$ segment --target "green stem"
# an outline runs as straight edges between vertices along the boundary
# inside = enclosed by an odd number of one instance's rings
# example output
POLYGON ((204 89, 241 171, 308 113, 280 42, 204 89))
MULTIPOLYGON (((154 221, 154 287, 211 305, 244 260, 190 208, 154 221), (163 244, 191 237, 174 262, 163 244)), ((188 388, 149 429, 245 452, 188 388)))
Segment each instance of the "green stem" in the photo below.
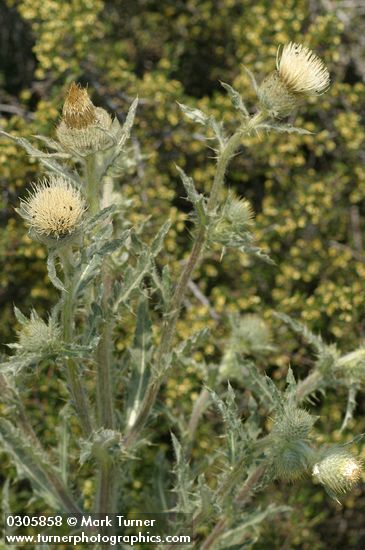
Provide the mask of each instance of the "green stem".
POLYGON ((98 176, 97 165, 97 159, 95 155, 88 155, 85 160, 85 170, 86 192, 86 196, 90 214, 95 215, 98 211, 100 207, 100 188, 98 176))
MULTIPOLYGON (((103 316, 101 332, 96 354, 97 376, 96 394, 97 424, 100 429, 115 429, 114 398, 112 380, 113 336, 113 320, 110 314, 109 299, 112 292, 112 280, 108 263, 106 258, 104 258, 101 270, 102 285, 103 289, 102 308, 103 316)), ((110 457, 107 455, 99 460, 99 467, 95 507, 98 514, 115 513, 117 486, 116 467, 110 457)), ((91 214, 95 215, 101 208, 100 175, 97 156, 93 155, 86 158, 86 173, 88 202, 91 214)), ((103 207, 111 205, 110 186, 104 185, 103 207)))
MULTIPOLYGON (((176 324, 179 317, 182 304, 191 276, 201 256, 206 240, 206 227, 201 227, 197 235, 188 260, 180 276, 167 314, 163 325, 161 339, 156 362, 156 368, 157 376, 150 382, 136 420, 124 439, 124 443, 128 448, 134 442, 145 423, 156 400, 166 370, 170 366, 169 362, 176 330, 176 324)), ((239 147, 243 135, 250 132, 263 118, 263 113, 257 113, 245 126, 240 128, 227 142, 218 159, 216 172, 208 202, 208 209, 211 213, 217 206, 224 183, 225 174, 230 160, 239 147)))
MULTIPOLYGON (((67 379, 71 394, 73 403, 79 418, 80 424, 84 435, 87 439, 92 431, 92 425, 89 410, 89 406, 77 365, 71 357, 66 360, 67 374, 67 379)), ((74 301, 73 290, 75 281, 72 272, 71 250, 65 250, 61 257, 63 264, 66 282, 66 290, 63 297, 63 310, 62 314, 63 332, 63 338, 65 343, 72 343, 74 327, 74 301)))

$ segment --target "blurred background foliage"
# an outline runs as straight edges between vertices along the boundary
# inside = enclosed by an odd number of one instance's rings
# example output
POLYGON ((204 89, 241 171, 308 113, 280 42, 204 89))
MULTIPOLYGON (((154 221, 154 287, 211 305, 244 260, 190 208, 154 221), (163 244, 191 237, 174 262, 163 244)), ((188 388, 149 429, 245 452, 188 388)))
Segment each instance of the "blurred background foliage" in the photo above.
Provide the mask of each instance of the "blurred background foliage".
MULTIPOLYGON (((205 326, 211 327, 213 335, 202 352, 207 362, 218 359, 228 326, 227 313, 260 313, 272 326, 276 348, 265 367, 275 379, 281 380, 290 361, 298 377, 304 377, 313 361, 307 347, 291 335, 271 314, 281 311, 305 322, 329 342, 336 341, 343 352, 352 350, 364 340, 365 240, 365 141, 364 118, 365 92, 365 7, 360 0, 162 0, 3 0, 0 4, 0 120, 3 130, 26 137, 39 134, 53 136, 67 86, 75 80, 88 87, 94 103, 123 119, 130 103, 137 93, 141 99, 129 152, 138 159, 137 167, 118 183, 134 205, 129 214, 132 224, 152 215, 151 232, 169 216, 175 221, 166 242, 165 262, 169 261, 177 272, 190 247, 190 208, 176 172, 175 162, 194 178, 199 191, 209 190, 214 172, 214 154, 200 127, 183 118, 177 101, 224 119, 227 130, 234 127, 237 115, 219 81, 227 82, 240 91, 254 113, 256 98, 243 64, 260 80, 274 68, 277 46, 291 40, 306 43, 324 59, 332 75, 331 91, 302 107, 289 121, 314 133, 310 135, 264 134, 246 138, 241 151, 232 162, 227 185, 250 200, 256 213, 256 242, 275 259, 275 267, 231 251, 221 259, 219 250, 213 250, 197 271, 178 331, 181 338, 205 326)), ((44 249, 31 242, 14 210, 27 185, 39 175, 39 166, 10 141, 0 139, 1 218, 0 259, 1 343, 14 341, 13 303, 27 313, 32 306, 43 315, 54 301, 55 293, 46 276, 44 249)), ((321 490, 306 481, 294 486, 275 487, 266 499, 290 503, 297 511, 290 519, 268 523, 256 548, 365 548, 363 515, 365 496, 360 489, 348 498, 342 511, 321 490)), ((175 416, 188 411, 199 390, 199 376, 191 366, 177 371, 165 388, 165 401, 175 416)), ((52 440, 52 402, 49 391, 55 384, 51 370, 42 376, 28 401, 47 435, 52 440)), ((340 395, 327 400, 319 432, 327 434, 337 431, 346 396, 340 395)), ((131 490, 143 500, 143 465, 133 466, 131 490)), ((209 452, 212 434, 202 423, 197 453, 209 452)), ((358 433, 365 430, 365 401, 361 398, 353 425, 358 433)), ((116 347, 123 349, 128 327, 125 323, 116 347)), ((19 489, 19 502, 24 502, 24 484, 19 489)), ((91 489, 85 479, 85 494, 91 489)))

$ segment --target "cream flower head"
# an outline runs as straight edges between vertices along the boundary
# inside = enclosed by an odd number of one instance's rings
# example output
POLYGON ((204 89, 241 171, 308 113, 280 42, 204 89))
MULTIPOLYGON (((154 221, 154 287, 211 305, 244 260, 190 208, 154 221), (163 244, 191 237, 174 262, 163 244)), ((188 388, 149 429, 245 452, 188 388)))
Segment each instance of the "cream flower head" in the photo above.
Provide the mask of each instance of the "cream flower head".
POLYGON ((362 472, 362 463, 352 455, 347 449, 336 448, 328 451, 322 459, 314 465, 312 473, 315 478, 325 487, 330 495, 335 498, 350 491, 360 481, 362 472))
POLYGON ((26 199, 21 200, 21 205, 18 211, 28 224, 37 236, 47 236, 57 239, 63 238, 75 232, 80 226, 81 221, 85 208, 85 203, 79 191, 74 188, 69 180, 61 176, 52 176, 34 185, 26 199))
POLYGON ((290 92, 295 94, 316 95, 322 94, 328 89, 330 82, 330 76, 327 68, 322 60, 316 56, 314 52, 300 44, 291 42, 285 45, 280 56, 280 48, 278 49, 277 60, 277 69, 280 78, 290 92))
POLYGON ((282 50, 278 49, 276 64, 277 69, 266 77, 259 88, 258 95, 263 108, 273 116, 281 118, 288 115, 304 96, 319 95, 323 93, 328 89, 330 82, 330 75, 324 63, 314 52, 300 44, 289 42, 282 50))

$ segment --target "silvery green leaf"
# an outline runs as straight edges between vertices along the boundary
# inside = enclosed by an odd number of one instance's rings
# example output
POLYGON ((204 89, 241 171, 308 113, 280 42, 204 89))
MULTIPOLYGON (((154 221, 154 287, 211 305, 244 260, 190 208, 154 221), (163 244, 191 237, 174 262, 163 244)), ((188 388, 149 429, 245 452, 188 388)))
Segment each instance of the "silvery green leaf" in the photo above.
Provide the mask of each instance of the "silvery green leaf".
POLYGON ((204 196, 196 191, 193 179, 187 176, 183 170, 179 166, 175 165, 187 193, 187 197, 192 203, 199 220, 202 225, 205 225, 207 221, 206 200, 204 196))
POLYGON ((239 525, 234 528, 224 532, 215 540, 211 550, 226 550, 229 548, 251 548, 253 544, 257 541, 256 531, 255 530, 269 515, 273 515, 290 512, 292 509, 287 506, 281 506, 269 505, 264 511, 259 510, 249 513, 243 514, 243 518, 239 525), (254 534, 254 539, 251 538, 254 534))
POLYGON ((55 251, 50 249, 47 260, 47 265, 48 275, 52 283, 58 290, 65 291, 65 288, 62 281, 58 278, 56 269, 55 262, 57 256, 55 251))
POLYGON ((271 378, 264 374, 261 374, 254 363, 250 361, 245 360, 241 361, 242 367, 242 381, 243 385, 252 391, 257 399, 270 410, 282 407, 283 397, 279 391, 271 378))
POLYGON ((151 273, 153 283, 155 287, 158 291, 162 299, 163 307, 164 311, 168 311, 169 306, 173 293, 173 285, 169 268, 166 264, 162 270, 161 276, 159 273, 156 266, 153 266, 151 273))
POLYGON ((70 158, 70 155, 65 153, 63 149, 60 145, 59 142, 51 138, 45 136, 39 135, 33 135, 34 138, 42 142, 49 148, 56 151, 61 153, 60 158, 62 154, 62 157, 66 158, 70 158))
POLYGON ((109 149, 106 152, 103 156, 103 161, 101 166, 99 175, 100 179, 106 175, 110 169, 112 170, 115 162, 118 163, 118 157, 123 151, 125 145, 130 136, 131 131, 134 121, 136 111, 138 104, 138 97, 135 98, 130 107, 124 124, 121 126, 118 120, 114 119, 112 127, 112 134, 114 145, 109 149))
POLYGON ((171 433, 172 440, 175 456, 175 464, 174 468, 175 480, 174 491, 177 497, 177 502, 174 511, 182 513, 192 513, 194 509, 194 504, 192 500, 192 496, 193 480, 188 461, 186 459, 184 450, 175 435, 171 433))
POLYGON ((145 297, 141 297, 139 303, 137 310, 137 321, 133 343, 129 350, 129 366, 131 370, 131 376, 128 387, 127 414, 127 425, 128 429, 132 428, 138 415, 139 410, 143 399, 150 375, 150 364, 152 353, 152 328, 148 305, 148 301, 145 297))
POLYGON ((81 182, 79 175, 75 172, 69 170, 65 167, 57 162, 52 155, 47 154, 33 146, 27 139, 19 137, 12 136, 12 135, 0 130, 0 134, 2 134, 16 142, 19 145, 26 150, 27 153, 33 157, 38 159, 41 164, 51 172, 57 173, 57 174, 65 177, 71 180, 78 186, 80 186, 81 182))
POLYGON ((267 254, 263 252, 261 248, 247 244, 240 246, 240 250, 245 253, 256 257, 261 260, 271 265, 276 265, 274 260, 267 254))
POLYGON ((200 110, 196 108, 191 108, 186 105, 182 104, 178 102, 179 107, 186 116, 190 119, 200 124, 205 125, 209 119, 209 117, 204 113, 200 110))
POLYGON ((113 308, 114 313, 117 313, 120 306, 122 304, 126 305, 133 292, 139 289, 142 282, 147 273, 150 271, 152 264, 152 257, 148 251, 144 251, 139 257, 135 267, 128 266, 124 273, 124 278, 122 282, 116 284, 114 291, 113 308))
POLYGON ((229 382, 225 401, 215 392, 211 390, 211 395, 213 403, 215 404, 220 413, 225 424, 225 433, 227 448, 227 458, 231 467, 235 466, 242 458, 244 452, 248 444, 248 434, 245 432, 235 400, 236 399, 234 391, 229 382))
POLYGON ((103 257, 95 253, 86 265, 85 263, 80 270, 79 277, 77 283, 74 288, 74 296, 76 297, 81 295, 84 290, 93 279, 100 273, 100 269, 103 261, 103 257))
POLYGON ((15 305, 14 308, 14 313, 16 318, 19 323, 23 325, 28 323, 29 320, 28 319, 15 305))
POLYGON ((15 355, 4 361, 0 363, 1 368, 1 372, 8 375, 17 376, 21 370, 26 369, 33 366, 37 366, 44 357, 40 354, 30 353, 15 355))
POLYGON ((110 241, 104 243, 100 248, 95 251, 95 253, 101 256, 104 256, 113 252, 114 252, 123 246, 127 235, 123 238, 114 239, 110 241))
POLYGON ((280 133, 295 133, 305 135, 309 135, 314 134, 314 133, 303 128, 295 127, 289 124, 283 124, 271 122, 264 122, 266 123, 261 123, 256 127, 258 128, 262 128, 268 130, 272 130, 276 131, 280 133))
POLYGON ((200 110, 195 108, 191 108, 183 104, 177 103, 182 111, 187 117, 195 122, 203 125, 212 129, 215 135, 218 140, 221 147, 223 147, 226 141, 223 130, 223 123, 217 122, 213 116, 209 116, 204 113, 200 110))
POLYGON ((301 336, 305 341, 309 343, 318 354, 328 351, 329 346, 325 343, 320 335, 317 335, 310 331, 306 325, 293 319, 289 316, 281 312, 276 312, 273 314, 291 328, 293 332, 301 336))
POLYGON ((168 220, 168 221, 164 223, 153 240, 150 247, 151 253, 153 257, 156 257, 161 251, 163 246, 164 240, 171 226, 171 220, 168 220))
POLYGON ((0 439, 4 448, 13 458, 19 477, 28 479, 32 483, 33 487, 47 502, 53 508, 60 509, 60 503, 53 493, 50 489, 50 483, 48 473, 49 464, 44 463, 45 458, 35 447, 31 442, 27 440, 24 433, 19 430, 7 420, 0 418, 0 439))
POLYGON ((117 207, 113 204, 103 209, 94 216, 88 219, 84 222, 84 229, 87 231, 92 231, 97 225, 105 223, 115 212, 117 207))
POLYGON ((247 117, 249 116, 249 113, 247 109, 244 104, 243 100, 240 94, 233 87, 226 83, 222 82, 220 82, 223 88, 227 91, 230 98, 233 106, 238 110, 241 111, 244 116, 247 117))

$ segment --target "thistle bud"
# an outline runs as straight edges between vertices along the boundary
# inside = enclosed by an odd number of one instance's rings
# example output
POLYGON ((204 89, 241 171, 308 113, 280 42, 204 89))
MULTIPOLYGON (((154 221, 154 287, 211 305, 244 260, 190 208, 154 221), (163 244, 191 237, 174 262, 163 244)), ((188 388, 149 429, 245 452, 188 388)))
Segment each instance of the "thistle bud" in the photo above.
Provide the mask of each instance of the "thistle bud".
POLYGON ((271 444, 269 448, 269 452, 272 459, 272 465, 275 476, 278 478, 289 481, 293 481, 305 475, 313 464, 314 451, 308 444, 309 433, 317 418, 311 415, 306 410, 297 408, 295 405, 289 404, 275 417, 273 428, 270 435, 271 444))
POLYGON ((253 224, 253 211, 248 201, 244 199, 236 198, 230 194, 222 208, 211 231, 210 237, 213 241, 218 242, 224 245, 228 245, 238 237, 243 234, 246 233, 253 224))
POLYGON ((42 320, 34 310, 33 310, 29 319, 28 319, 22 315, 21 318, 17 316, 18 320, 20 320, 22 326, 18 334, 18 344, 15 345, 19 352, 26 353, 40 353, 49 352, 56 349, 59 344, 61 336, 61 330, 60 328, 52 317, 50 317, 48 323, 42 320))
POLYGON ((348 451, 344 448, 337 447, 327 450, 319 461, 315 463, 312 471, 313 475, 325 488, 330 495, 337 500, 337 498, 352 490, 356 484, 360 481, 362 470, 362 464, 348 451))
POLYGON ((108 113, 103 109, 94 106, 86 89, 72 82, 62 110, 62 117, 56 131, 58 139, 65 149, 75 152, 81 156, 85 156, 107 148, 111 145, 112 140, 110 133, 112 123, 112 119, 108 113))
POLYGON ((258 91, 259 98, 263 108, 269 112, 272 116, 279 117, 284 117, 290 114, 293 109, 304 97, 314 95, 319 95, 323 93, 328 89, 330 82, 330 77, 327 69, 322 60, 317 57, 314 52, 300 44, 292 43, 292 42, 284 46, 282 53, 278 50, 277 61, 277 70, 273 72, 264 79, 258 91))
POLYGON ((273 471, 276 478, 286 481, 295 481, 303 477, 308 471, 312 463, 313 455, 313 451, 304 440, 295 440, 291 441, 287 440, 279 440, 271 451, 273 471))
POLYGON ((77 233, 81 226, 82 217, 85 211, 85 204, 78 190, 73 187, 70 181, 61 176, 50 176, 49 178, 33 185, 32 190, 26 199, 22 199, 20 207, 17 211, 25 220, 29 226, 31 234, 46 244, 51 245, 62 239, 77 233))
POLYGON ((275 418, 275 422, 272 431, 273 435, 289 441, 297 439, 304 440, 308 439, 309 433, 317 419, 317 417, 313 416, 308 412, 306 410, 297 408, 294 406, 287 406, 282 413, 275 418))

